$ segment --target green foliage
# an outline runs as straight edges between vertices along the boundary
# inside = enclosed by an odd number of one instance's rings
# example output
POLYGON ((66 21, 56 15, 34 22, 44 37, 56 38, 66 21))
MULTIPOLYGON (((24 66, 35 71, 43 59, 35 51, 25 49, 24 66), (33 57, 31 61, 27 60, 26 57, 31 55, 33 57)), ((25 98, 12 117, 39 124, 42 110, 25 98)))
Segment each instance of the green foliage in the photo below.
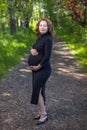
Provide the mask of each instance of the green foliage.
POLYGON ((61 27, 56 28, 56 33, 63 38, 66 42, 67 46, 71 49, 71 53, 72 53, 74 54, 76 59, 77 59, 77 62, 81 68, 83 68, 87 73, 87 27, 84 28, 78 25, 76 25, 70 21, 69 22, 69 18, 68 21, 64 23, 65 22, 63 22, 61 27))
POLYGON ((24 55, 24 54, 28 52, 29 48, 31 47, 34 42, 35 38, 35 36, 33 32, 29 30, 25 30, 27 31, 20 31, 16 34, 13 36, 8 33, 8 32, 4 34, 2 33, 0 33, 0 79, 1 79, 3 75, 7 72, 7 70, 19 63, 21 59, 24 55))

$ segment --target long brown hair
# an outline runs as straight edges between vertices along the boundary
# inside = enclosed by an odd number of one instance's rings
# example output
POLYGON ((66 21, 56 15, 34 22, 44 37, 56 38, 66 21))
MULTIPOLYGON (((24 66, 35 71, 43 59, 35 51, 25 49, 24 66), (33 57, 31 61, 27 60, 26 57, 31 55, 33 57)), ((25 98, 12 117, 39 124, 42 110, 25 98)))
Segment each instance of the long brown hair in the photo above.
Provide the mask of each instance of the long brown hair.
POLYGON ((39 25, 41 21, 46 21, 47 23, 48 28, 48 32, 47 33, 53 37, 54 37, 54 30, 52 22, 48 19, 47 18, 44 18, 40 19, 36 25, 36 31, 35 29, 37 36, 40 36, 41 35, 39 31, 39 25))

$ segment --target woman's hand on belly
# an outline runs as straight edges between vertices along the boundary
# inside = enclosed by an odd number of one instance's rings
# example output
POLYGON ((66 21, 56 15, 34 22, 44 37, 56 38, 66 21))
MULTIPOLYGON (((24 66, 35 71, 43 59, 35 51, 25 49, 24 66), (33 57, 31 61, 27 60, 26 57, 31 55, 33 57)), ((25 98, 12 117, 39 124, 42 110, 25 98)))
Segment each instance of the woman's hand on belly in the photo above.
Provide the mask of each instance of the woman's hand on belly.
POLYGON ((40 63, 39 65, 35 66, 30 66, 30 69, 34 71, 36 71, 40 69, 41 67, 40 63))
POLYGON ((31 54, 35 56, 36 55, 38 55, 38 51, 35 49, 31 49, 31 54))

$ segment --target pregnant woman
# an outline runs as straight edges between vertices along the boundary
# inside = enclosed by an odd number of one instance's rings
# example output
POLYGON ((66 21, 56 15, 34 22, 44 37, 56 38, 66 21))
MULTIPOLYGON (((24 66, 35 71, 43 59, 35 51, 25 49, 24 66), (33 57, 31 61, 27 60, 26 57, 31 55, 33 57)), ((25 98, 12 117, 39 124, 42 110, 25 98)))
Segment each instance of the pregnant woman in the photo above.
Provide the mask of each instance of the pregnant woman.
POLYGON ((46 109, 46 105, 45 100, 46 102, 45 91, 45 86, 48 79, 51 74, 51 67, 50 60, 52 49, 53 39, 52 41, 53 33, 53 26, 50 20, 44 18, 42 19, 37 23, 36 28, 36 33, 38 37, 35 44, 33 46, 31 50, 31 53, 28 59, 28 63, 30 68, 32 71, 32 87, 33 87, 32 91, 31 104, 39 105, 40 110, 39 111, 37 115, 34 119, 39 121, 38 122, 36 125, 40 125, 44 123, 48 120, 46 109))

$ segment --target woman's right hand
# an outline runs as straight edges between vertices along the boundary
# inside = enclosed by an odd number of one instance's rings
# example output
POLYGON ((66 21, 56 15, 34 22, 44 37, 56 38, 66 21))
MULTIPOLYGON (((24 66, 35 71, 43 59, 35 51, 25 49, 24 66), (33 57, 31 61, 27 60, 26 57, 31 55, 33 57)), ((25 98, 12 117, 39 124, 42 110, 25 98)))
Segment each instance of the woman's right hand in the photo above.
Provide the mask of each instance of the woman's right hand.
POLYGON ((31 49, 31 54, 34 55, 38 55, 38 53, 36 49, 31 49))

